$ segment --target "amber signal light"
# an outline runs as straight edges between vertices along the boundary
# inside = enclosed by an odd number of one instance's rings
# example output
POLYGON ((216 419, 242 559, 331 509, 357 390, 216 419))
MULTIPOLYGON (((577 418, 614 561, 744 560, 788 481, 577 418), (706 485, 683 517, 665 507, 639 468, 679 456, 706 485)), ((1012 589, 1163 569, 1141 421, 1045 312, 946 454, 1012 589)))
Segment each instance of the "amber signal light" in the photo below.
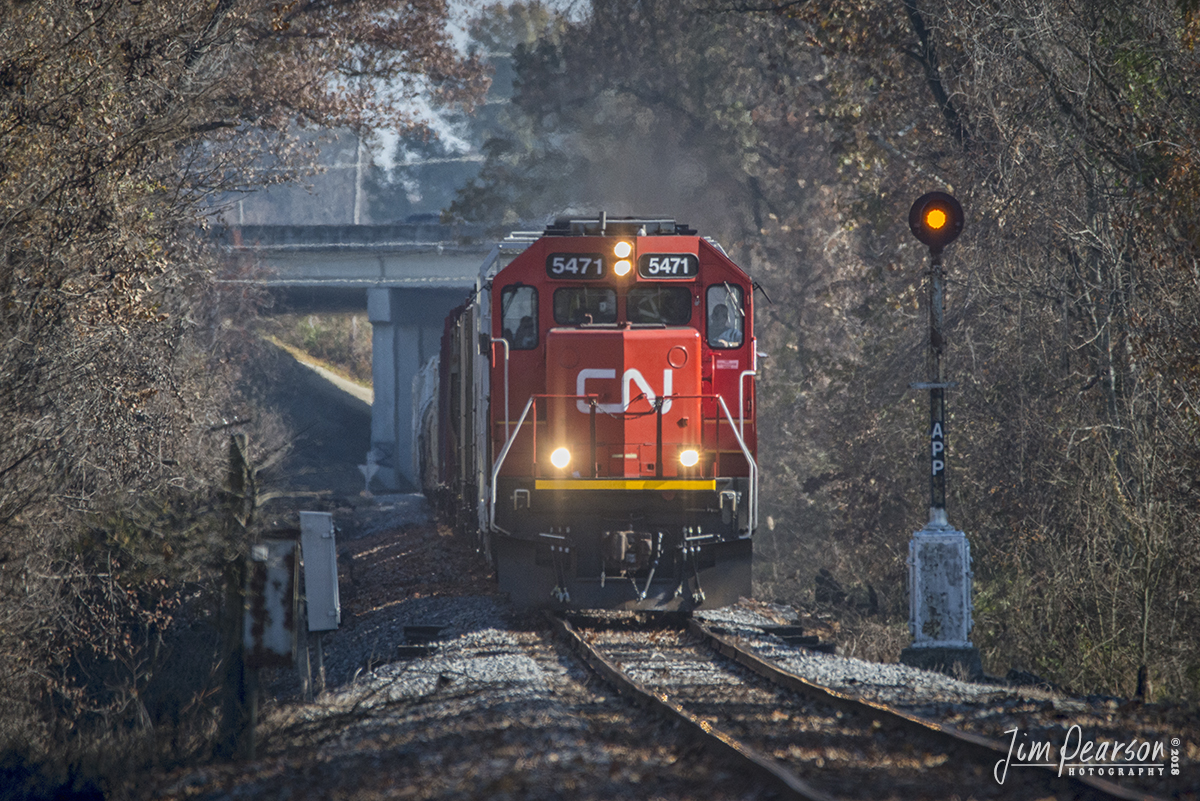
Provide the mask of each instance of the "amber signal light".
POLYGON ((962 207, 954 197, 944 192, 934 191, 921 196, 911 207, 909 217, 910 228, 915 237, 934 252, 939 253, 960 234, 963 226, 964 218, 962 207))

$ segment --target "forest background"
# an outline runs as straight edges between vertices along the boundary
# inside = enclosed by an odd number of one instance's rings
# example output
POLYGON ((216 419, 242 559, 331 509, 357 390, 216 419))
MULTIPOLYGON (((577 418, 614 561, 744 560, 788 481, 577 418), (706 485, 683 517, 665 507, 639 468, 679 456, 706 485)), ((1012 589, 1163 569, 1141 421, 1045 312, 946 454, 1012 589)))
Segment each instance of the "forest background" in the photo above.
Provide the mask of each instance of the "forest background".
POLYGON ((818 569, 839 581, 823 598, 841 606, 885 659, 907 642, 907 540, 927 519, 927 399, 907 384, 927 378, 926 253, 905 226, 909 204, 925 190, 952 190, 967 212, 964 234, 947 252, 950 520, 969 535, 975 561, 975 640, 989 669, 1023 668, 1076 691, 1133 695, 1141 671, 1151 697, 1200 698, 1200 609, 1193 577, 1200 574, 1200 70, 1195 0, 1096 2, 598 0, 565 16, 537 4, 489 8, 471 30, 472 56, 452 47, 441 3, 360 2, 352 5, 221 0, 200 5, 5 1, 0 19, 0 326, 0 685, 9 757, 27 765, 42 747, 78 767, 117 741, 124 755, 154 727, 172 731, 153 759, 184 759, 211 746, 211 699, 147 702, 169 656, 172 632, 218 602, 231 539, 255 524, 253 511, 223 483, 230 433, 250 433, 247 461, 263 476, 290 436, 258 408, 242 375, 263 360, 253 326, 262 298, 214 280, 231 275, 194 233, 220 203, 247 222, 311 222, 291 200, 257 205, 245 192, 292 179, 344 187, 348 170, 303 174, 323 153, 317 131, 350 132, 355 158, 384 131, 393 151, 368 171, 363 221, 385 222, 430 210, 503 228, 569 211, 672 215, 715 237, 759 282, 760 445, 765 484, 755 592, 768 600, 812 602, 818 569), (436 116, 428 129, 412 110, 419 97, 436 116))

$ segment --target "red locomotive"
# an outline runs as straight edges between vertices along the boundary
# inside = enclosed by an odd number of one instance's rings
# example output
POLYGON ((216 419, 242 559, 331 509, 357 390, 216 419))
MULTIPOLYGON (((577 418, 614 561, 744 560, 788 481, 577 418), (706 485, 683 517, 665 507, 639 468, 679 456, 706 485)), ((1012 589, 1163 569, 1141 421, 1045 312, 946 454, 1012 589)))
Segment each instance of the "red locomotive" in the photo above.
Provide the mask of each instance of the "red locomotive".
POLYGON ((457 527, 475 532, 504 589, 517 605, 674 610, 724 606, 750 594, 752 541, 757 515, 755 353, 751 280, 716 244, 673 220, 600 217, 592 219, 560 219, 541 234, 514 234, 491 252, 472 297, 447 318, 437 368, 437 391, 416 406, 421 431, 420 470, 425 488, 457 527))

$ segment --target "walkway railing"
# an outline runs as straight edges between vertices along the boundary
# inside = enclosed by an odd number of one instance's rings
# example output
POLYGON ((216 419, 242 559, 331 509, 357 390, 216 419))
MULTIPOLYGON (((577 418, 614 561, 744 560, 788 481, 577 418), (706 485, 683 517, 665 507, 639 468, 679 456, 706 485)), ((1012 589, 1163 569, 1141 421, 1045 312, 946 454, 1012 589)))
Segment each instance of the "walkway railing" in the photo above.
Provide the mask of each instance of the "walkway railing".
MULTIPOLYGON (((497 500, 497 484, 500 471, 529 415, 539 399, 587 400, 591 406, 590 423, 591 443, 591 477, 595 478, 596 452, 596 433, 597 395, 568 395, 536 394, 529 397, 514 428, 509 428, 507 409, 505 414, 507 434, 504 444, 492 467, 490 491, 488 524, 490 529, 495 529, 495 512, 497 500)), ((749 528, 751 532, 757 529, 758 513, 758 487, 757 464, 744 439, 744 415, 735 421, 723 397, 718 395, 675 395, 665 396, 656 403, 658 422, 656 429, 656 473, 661 476, 662 470, 662 450, 661 401, 668 399, 684 399, 716 400, 735 438, 749 469, 749 528)), ((532 451, 536 460, 536 421, 532 431, 532 451)))

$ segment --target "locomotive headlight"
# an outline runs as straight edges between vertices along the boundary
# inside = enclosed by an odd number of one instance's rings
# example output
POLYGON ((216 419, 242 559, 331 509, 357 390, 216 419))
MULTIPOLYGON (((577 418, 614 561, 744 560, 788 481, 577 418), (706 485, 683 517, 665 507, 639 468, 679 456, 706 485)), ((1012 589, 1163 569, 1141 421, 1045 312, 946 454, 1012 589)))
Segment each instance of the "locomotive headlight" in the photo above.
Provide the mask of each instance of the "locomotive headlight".
POLYGON ((688 449, 683 451, 679 455, 679 462, 685 467, 693 467, 699 462, 699 452, 694 449, 688 449))
POLYGON ((614 247, 613 251, 615 256, 619 259, 626 259, 632 252, 632 244, 627 241, 618 241, 614 247))
POLYGON ((614 265, 613 270, 616 275, 622 277, 628 274, 632 268, 631 261, 624 259, 617 261, 614 265))
POLYGON ((564 447, 560 447, 553 451, 550 456, 550 461, 555 468, 561 469, 566 467, 570 461, 570 453, 568 449, 564 447))

